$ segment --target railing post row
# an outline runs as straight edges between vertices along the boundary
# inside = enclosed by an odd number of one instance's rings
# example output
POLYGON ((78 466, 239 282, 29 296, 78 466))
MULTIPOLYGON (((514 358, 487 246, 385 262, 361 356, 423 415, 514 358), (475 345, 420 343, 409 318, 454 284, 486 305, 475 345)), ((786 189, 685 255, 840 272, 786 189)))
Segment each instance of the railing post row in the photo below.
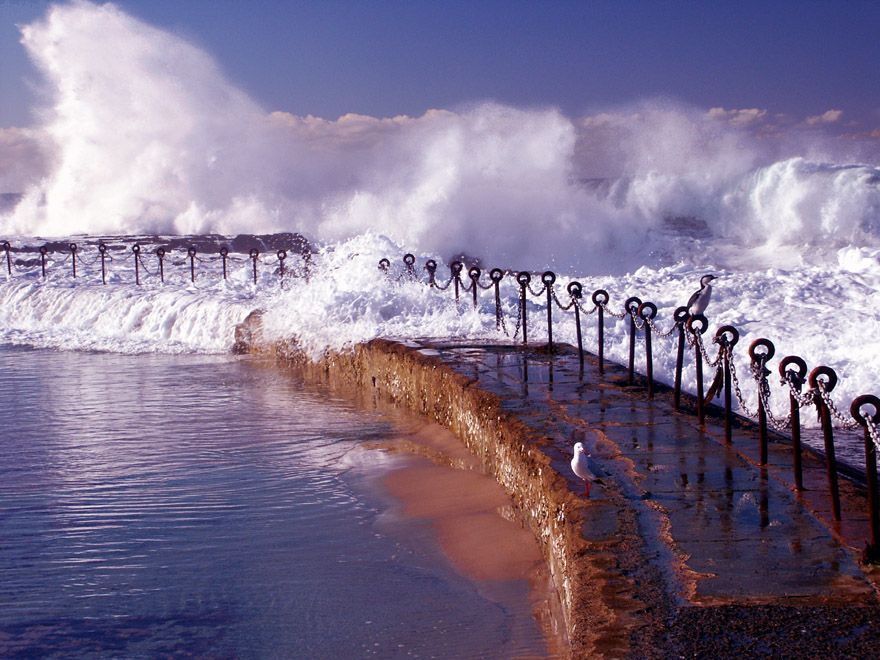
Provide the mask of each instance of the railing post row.
POLYGON ((610 299, 608 292, 602 289, 594 291, 591 298, 594 304, 597 308, 597 323, 598 345, 599 370, 600 374, 605 374, 604 363, 604 309, 610 299))
POLYGON ((838 480, 831 413, 819 389, 819 383, 821 379, 826 393, 830 393, 837 384, 837 374, 832 368, 825 366, 818 366, 811 371, 808 380, 810 387, 815 390, 814 402, 818 410, 823 431, 824 445, 826 456, 826 467, 834 519, 839 521, 841 517, 838 480))
POLYGON ((870 540, 865 551, 866 559, 873 561, 880 557, 880 494, 878 492, 877 457, 877 449, 871 436, 868 424, 869 417, 877 430, 880 426, 880 398, 873 395, 862 395, 853 400, 850 411, 854 419, 863 426, 867 484, 870 534, 870 540), (871 406, 875 409, 873 415, 865 415, 862 408, 866 406, 871 406))
POLYGON ((527 345, 527 312, 526 308, 527 296, 527 288, 531 280, 531 275, 526 271, 522 271, 517 274, 516 279, 520 286, 520 297, 521 319, 521 323, 523 338, 522 344, 527 345))
MULTIPOLYGON (((800 404, 794 393, 790 389, 789 393, 790 409, 790 427, 792 443, 792 457, 795 485, 798 491, 803 491, 803 481, 801 447, 800 404)), ((784 383, 790 382, 790 386, 798 393, 802 392, 802 387, 806 380, 808 368, 806 362, 798 356, 787 356, 780 361, 779 371, 784 383), (794 366, 796 370, 789 369, 790 366, 794 366)))
POLYGON ((578 281, 573 281, 566 287, 573 303, 576 328, 576 332, 580 371, 582 375, 584 364, 584 354, 580 316, 580 301, 583 296, 583 287, 578 281))
POLYGON ((645 332, 646 374, 647 380, 648 398, 653 400, 654 396, 653 366, 652 347, 652 329, 650 324, 657 315, 657 308, 655 304, 651 302, 642 302, 636 310, 639 317, 643 320, 645 332))

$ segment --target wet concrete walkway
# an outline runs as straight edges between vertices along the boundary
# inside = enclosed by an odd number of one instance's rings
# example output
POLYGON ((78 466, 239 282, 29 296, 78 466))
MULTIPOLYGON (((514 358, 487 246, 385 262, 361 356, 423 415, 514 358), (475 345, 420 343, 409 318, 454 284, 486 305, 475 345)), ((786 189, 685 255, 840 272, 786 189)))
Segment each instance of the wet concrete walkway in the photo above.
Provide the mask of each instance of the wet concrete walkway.
POLYGON ((504 410, 514 414, 536 432, 536 442, 575 493, 584 489, 569 467, 574 442, 582 441, 590 453, 594 472, 601 478, 585 505, 583 534, 593 552, 585 553, 584 561, 593 562, 605 606, 626 612, 632 623, 627 644, 610 634, 602 653, 617 655, 754 652, 760 655, 782 653, 859 653, 880 641, 877 605, 877 569, 860 563, 860 553, 869 534, 863 488, 841 478, 842 523, 832 521, 824 464, 813 454, 804 455, 805 492, 798 495, 793 485, 791 448, 779 438, 771 442, 769 465, 758 466, 758 430, 746 422, 736 426, 732 445, 725 445, 722 420, 710 418, 701 426, 694 414, 673 411, 671 391, 661 391, 650 401, 643 385, 627 385, 627 370, 607 363, 605 375, 599 373, 597 360, 589 355, 581 373, 576 353, 569 351, 551 356, 537 348, 421 342, 421 353, 438 356, 448 367, 472 380, 470 384, 500 396, 504 410), (637 641, 639 626, 652 629, 637 641))

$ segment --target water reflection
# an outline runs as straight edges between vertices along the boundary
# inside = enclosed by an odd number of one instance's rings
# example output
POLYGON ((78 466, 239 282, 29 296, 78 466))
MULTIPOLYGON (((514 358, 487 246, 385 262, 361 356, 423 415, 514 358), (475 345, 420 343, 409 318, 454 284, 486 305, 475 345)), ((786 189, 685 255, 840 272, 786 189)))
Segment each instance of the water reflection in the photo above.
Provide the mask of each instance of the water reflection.
POLYGON ((0 469, 0 654, 153 656, 171 654, 231 656, 495 655, 541 653, 540 635, 525 636, 527 647, 510 647, 510 613, 504 605, 486 600, 476 585, 453 572, 426 532, 411 522, 388 523, 388 501, 374 489, 375 476, 392 458, 363 448, 363 441, 388 437, 389 423, 251 361, 207 356, 78 354, 4 347, 0 349, 0 407, 8 412, 0 429, 5 458, 0 469))

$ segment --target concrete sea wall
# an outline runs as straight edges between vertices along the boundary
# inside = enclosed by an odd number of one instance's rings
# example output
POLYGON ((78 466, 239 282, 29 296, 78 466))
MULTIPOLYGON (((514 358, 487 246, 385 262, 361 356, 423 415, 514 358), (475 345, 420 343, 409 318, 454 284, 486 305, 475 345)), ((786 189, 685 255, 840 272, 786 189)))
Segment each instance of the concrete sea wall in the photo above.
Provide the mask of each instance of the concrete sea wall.
POLYGON ((484 469, 504 487, 539 542, 561 602, 565 627, 573 655, 580 656, 594 648, 589 642, 590 618, 597 613, 596 607, 583 607, 594 598, 582 563, 575 560, 586 551, 586 544, 580 530, 585 522, 579 514, 581 504, 564 479, 550 465, 550 460, 538 447, 542 438, 513 414, 503 411, 499 396, 472 386, 474 382, 452 370, 438 359, 403 344, 379 339, 358 346, 349 352, 327 354, 317 362, 309 359, 291 342, 266 344, 259 339, 259 315, 253 315, 237 330, 236 352, 273 353, 279 361, 293 365, 312 380, 370 391, 450 429, 480 461, 484 469))

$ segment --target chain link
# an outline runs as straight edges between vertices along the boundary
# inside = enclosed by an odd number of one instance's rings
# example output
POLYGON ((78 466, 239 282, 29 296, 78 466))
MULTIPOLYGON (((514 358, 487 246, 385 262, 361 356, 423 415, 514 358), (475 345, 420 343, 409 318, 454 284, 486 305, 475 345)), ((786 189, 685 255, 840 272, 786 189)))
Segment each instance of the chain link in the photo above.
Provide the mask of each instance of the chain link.
POLYGON ((537 292, 533 290, 530 283, 528 284, 527 285, 528 291, 535 297, 539 297, 543 295, 547 288, 546 284, 542 286, 542 288, 538 291, 537 292))
POLYGON ((659 337, 663 338, 671 336, 678 328, 678 323, 673 324, 673 325, 669 330, 665 332, 661 332, 657 327, 653 319, 651 318, 646 318, 645 320, 652 330, 655 337, 659 337))
POLYGON ((870 417, 866 417, 865 420, 868 433, 869 436, 873 442, 877 451, 880 452, 880 430, 874 423, 873 419, 870 417))
POLYGON ((614 317, 621 320, 625 319, 629 314, 625 311, 622 313, 618 313, 608 308, 607 304, 601 302, 601 306, 604 311, 614 317))
POLYGON ((849 417, 849 419, 839 412, 829 394, 826 390, 822 380, 817 379, 816 382, 819 394, 825 404, 828 408, 832 416, 838 420, 846 430, 852 430, 857 429, 859 425, 858 422, 849 417))
POLYGON ((599 306, 594 303, 593 307, 588 310, 586 310, 578 299, 574 299, 576 305, 581 312, 582 313, 587 315, 595 313, 598 310, 599 306))
POLYGON ((551 297, 561 311, 568 311, 573 308, 576 304, 577 299, 572 296, 571 301, 568 305, 564 306, 562 304, 559 300, 554 289, 551 289, 551 297))
POLYGON ((717 367, 722 361, 726 349, 722 346, 719 346, 719 352, 714 360, 710 358, 702 340, 702 336, 698 333, 692 333, 694 337, 694 343, 690 345, 697 345, 701 354, 709 367, 717 367))

